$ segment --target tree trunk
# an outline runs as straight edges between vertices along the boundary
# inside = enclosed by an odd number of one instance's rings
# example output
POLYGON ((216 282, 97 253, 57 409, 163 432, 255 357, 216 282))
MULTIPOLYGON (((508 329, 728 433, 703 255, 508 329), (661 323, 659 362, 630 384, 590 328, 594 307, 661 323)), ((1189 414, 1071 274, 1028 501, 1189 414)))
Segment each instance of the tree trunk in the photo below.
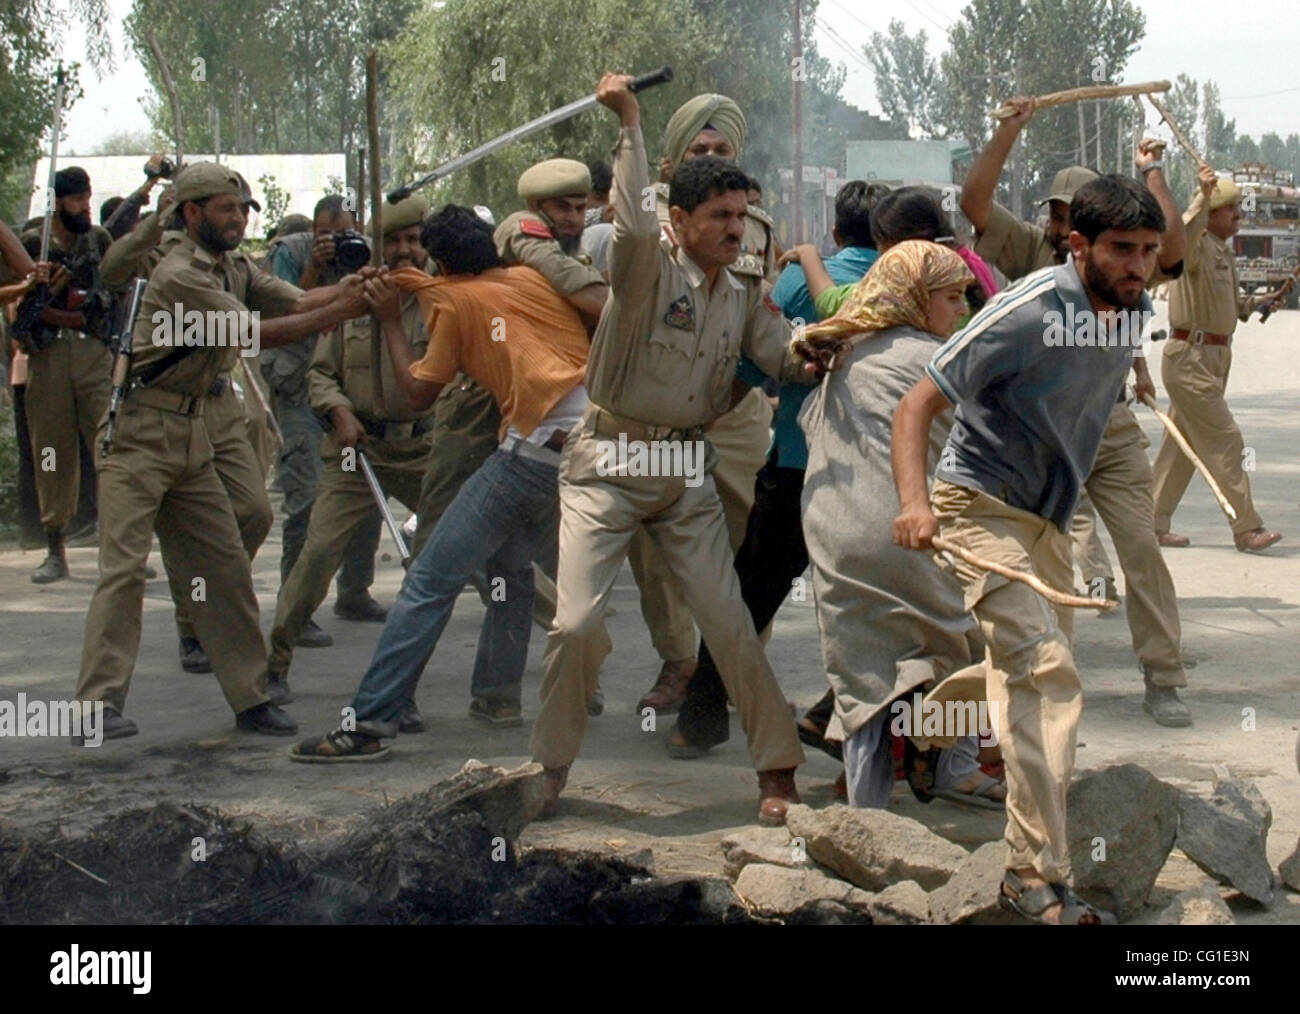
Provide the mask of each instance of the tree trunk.
POLYGON ((1083 107, 1083 103, 1076 103, 1078 123, 1079 139, 1078 149, 1079 154, 1078 165, 1084 165, 1088 162, 1085 121, 1083 107))

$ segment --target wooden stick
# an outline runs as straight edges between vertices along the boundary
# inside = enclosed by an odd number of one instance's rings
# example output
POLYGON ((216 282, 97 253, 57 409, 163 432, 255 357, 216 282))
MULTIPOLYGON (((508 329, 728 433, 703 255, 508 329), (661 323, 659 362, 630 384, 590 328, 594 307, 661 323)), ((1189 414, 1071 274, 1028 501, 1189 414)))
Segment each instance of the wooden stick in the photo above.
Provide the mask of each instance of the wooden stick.
MULTIPOLYGON (((1056 92, 1034 97, 1035 109, 1041 109, 1093 99, 1112 98, 1168 91, 1171 86, 1170 81, 1163 80, 1132 84, 1104 85, 1087 86, 1056 92)), ((1003 120, 1015 115, 1015 109, 1005 103, 991 114, 996 119, 1003 120)))
POLYGON ((1115 609, 1119 604, 1115 600, 1084 597, 1062 592, 1048 585, 1031 572, 1020 571, 983 558, 963 547, 940 536, 934 536, 931 541, 936 550, 953 554, 969 564, 1025 584, 1054 604, 1072 608, 1092 608, 1108 611, 1115 609))
POLYGON ((56 852, 51 852, 52 855, 66 863, 71 867, 103 885, 110 886, 107 880, 95 874, 84 867, 62 855, 56 852))
POLYGON ((1206 161, 1197 151, 1182 131, 1170 112, 1161 100, 1148 93, 1147 98, 1162 118, 1185 151, 1189 155, 1201 166, 1209 165, 1206 161))
POLYGON ((1152 397, 1148 394, 1143 396, 1142 402, 1153 411, 1171 436, 1195 467, 1205 479, 1228 518, 1232 521, 1237 520, 1236 512, 1225 496, 1211 473, 1194 451, 1187 440, 1170 417, 1160 410, 1152 397))
POLYGON ((367 55, 366 72, 366 104, 368 131, 369 171, 371 196, 371 208, 372 264, 377 267, 382 265, 383 242, 382 237, 383 195, 380 188, 380 155, 377 88, 378 60, 377 51, 372 49, 367 55))

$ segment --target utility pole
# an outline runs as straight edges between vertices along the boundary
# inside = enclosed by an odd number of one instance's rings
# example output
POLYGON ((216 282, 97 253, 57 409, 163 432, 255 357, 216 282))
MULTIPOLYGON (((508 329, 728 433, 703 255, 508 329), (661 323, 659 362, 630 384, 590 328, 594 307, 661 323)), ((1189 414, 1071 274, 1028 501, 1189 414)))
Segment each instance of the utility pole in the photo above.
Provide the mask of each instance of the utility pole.
POLYGON ((802 191, 803 157, 801 133, 801 112, 802 82, 804 71, 801 47, 801 0, 793 0, 792 118, 793 122, 793 177, 794 197, 792 234, 790 246, 803 241, 802 218, 802 191))

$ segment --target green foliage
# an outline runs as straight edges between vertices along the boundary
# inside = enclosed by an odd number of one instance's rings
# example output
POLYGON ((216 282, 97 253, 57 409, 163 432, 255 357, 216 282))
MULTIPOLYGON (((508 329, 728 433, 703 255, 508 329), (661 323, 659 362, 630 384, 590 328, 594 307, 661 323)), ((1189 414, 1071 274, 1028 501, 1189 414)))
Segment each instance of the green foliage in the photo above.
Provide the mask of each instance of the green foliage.
MULTIPOLYGON (((290 203, 291 195, 287 190, 280 187, 273 174, 263 174, 257 179, 263 190, 265 201, 263 212, 264 220, 267 224, 268 236, 273 232, 287 212, 290 203)), ((332 182, 337 177, 331 177, 332 182)))
POLYGON ((15 536, 18 529, 18 491, 19 459, 14 420, 14 409, 11 399, 0 396, 0 541, 7 541, 15 536))
POLYGON ((873 68, 878 98, 886 117, 894 124, 908 132, 915 131, 924 136, 944 136, 948 130, 937 119, 941 78, 938 63, 927 54, 927 34, 923 29, 914 37, 908 35, 902 21, 890 21, 887 36, 876 31, 864 51, 873 68))
MULTIPOLYGON (((677 77, 642 96, 642 127, 652 161, 659 159, 663 127, 679 104, 701 91, 728 94, 740 104, 748 120, 748 140, 741 161, 749 172, 774 188, 777 168, 790 163, 793 30, 789 5, 753 0, 595 0, 575 5, 549 0, 459 0, 439 8, 424 7, 386 51, 392 85, 388 106, 397 142, 391 176, 401 179, 435 166, 533 118, 592 92, 605 70, 642 73, 669 63, 677 77)), ((488 203, 499 215, 519 205, 514 182, 525 167, 550 156, 608 160, 618 132, 615 118, 604 109, 587 113, 507 148, 443 182, 430 197, 433 202, 488 203)), ((838 97, 843 77, 804 40, 804 157, 806 163, 840 165, 848 129, 838 97)), ((815 4, 805 4, 805 35, 810 35, 815 4)))

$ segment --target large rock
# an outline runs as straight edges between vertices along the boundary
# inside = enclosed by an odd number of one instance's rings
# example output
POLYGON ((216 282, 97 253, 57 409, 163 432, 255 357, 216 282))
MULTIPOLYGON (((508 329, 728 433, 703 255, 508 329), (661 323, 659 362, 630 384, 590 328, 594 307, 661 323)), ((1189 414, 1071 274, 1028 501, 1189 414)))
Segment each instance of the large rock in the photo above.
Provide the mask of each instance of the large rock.
POLYGON ((759 863, 750 863, 742 869, 735 883, 735 892, 755 910, 761 913, 778 916, 789 916, 812 902, 831 901, 852 909, 867 912, 873 899, 869 893, 815 869, 794 869, 759 863))
POLYGON ((1070 784, 1067 797, 1067 834, 1074 889, 1081 897, 1098 908, 1113 912, 1123 921, 1140 912, 1174 844, 1178 829, 1177 791, 1135 764, 1126 764, 1084 774, 1070 784))
POLYGON ((1278 869, 1282 881, 1293 890, 1300 891, 1300 840, 1298 840, 1296 847, 1290 856, 1283 860, 1278 869))
POLYGON ((807 868, 811 866, 804 850, 792 846, 790 833, 784 828, 751 827, 734 832, 723 839, 721 843, 724 859, 724 874, 734 881, 746 865, 761 863, 790 868, 807 868))
POLYGON ((946 882, 969 855, 964 849, 932 832, 918 821, 883 810, 853 808, 843 805, 835 805, 818 810, 802 805, 788 808, 787 827, 791 836, 803 839, 809 856, 865 890, 877 891, 904 880, 915 880, 923 889, 930 890, 946 882))
POLYGON ((1000 884, 1005 870, 1008 853, 1006 843, 1001 840, 987 843, 969 855, 947 883, 929 893, 930 921, 935 923, 987 925, 994 924, 1018 924, 1024 921, 1015 914, 1002 909, 998 900, 1000 884))
POLYGON ((1272 905, 1274 880, 1266 851, 1267 834, 1271 823, 1271 811, 1268 804, 1252 783, 1239 779, 1222 779, 1215 784, 1213 795, 1207 799, 1183 791, 1178 794, 1180 824, 1175 844, 1199 867, 1219 882, 1232 886, 1251 899, 1266 905, 1272 905))
POLYGON ((1203 885, 1202 887, 1181 892, 1173 900, 1160 914, 1156 921, 1156 925, 1236 925, 1233 916, 1214 885, 1203 885))
POLYGON ((930 901, 927 892, 914 881, 909 880, 892 885, 872 898, 869 907, 873 923, 880 925, 911 925, 929 922, 930 901))

